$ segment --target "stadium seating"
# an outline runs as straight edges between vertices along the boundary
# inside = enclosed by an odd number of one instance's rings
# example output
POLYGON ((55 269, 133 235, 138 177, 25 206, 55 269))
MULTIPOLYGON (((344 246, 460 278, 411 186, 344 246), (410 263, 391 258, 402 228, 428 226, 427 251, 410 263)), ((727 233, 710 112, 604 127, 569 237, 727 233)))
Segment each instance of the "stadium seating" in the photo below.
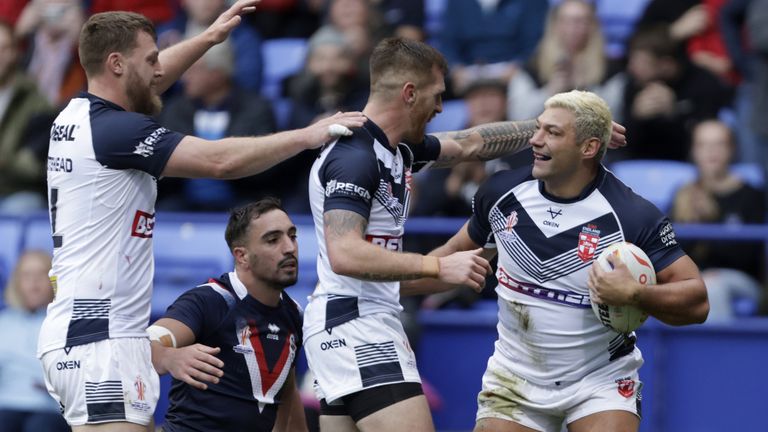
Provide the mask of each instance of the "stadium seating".
POLYGON ((272 100, 273 111, 275 115, 276 125, 278 130, 284 130, 288 129, 289 124, 292 110, 292 101, 287 98, 278 98, 272 100))
MULTIPOLYGON (((0 288, 5 287, 6 284, 14 267, 19 255, 23 234, 23 223, 17 218, 9 216, 7 217, 0 216, 0 288)), ((0 305, 3 301, 1 295, 0 297, 0 305)))
POLYGON ((459 130, 465 128, 468 116, 466 105, 464 101, 460 99, 456 100, 451 100, 443 102, 443 111, 431 120, 427 125, 427 132, 430 133, 448 131, 459 130))
POLYGON ((301 70, 304 64, 308 46, 306 39, 300 38, 280 38, 265 40, 262 44, 262 55, 264 63, 263 76, 263 83, 261 91, 264 96, 274 101, 281 96, 281 87, 283 79, 301 70))
POLYGON ((696 170, 692 164, 684 162, 664 160, 627 160, 612 163, 609 168, 618 178, 630 187, 633 191, 647 199, 659 208, 662 212, 666 212, 670 209, 675 193, 679 187, 695 178, 696 170))
POLYGON ((763 188, 765 185, 765 173, 762 167, 757 163, 743 162, 745 163, 735 163, 731 168, 736 175, 742 178, 747 183, 756 188, 763 188))

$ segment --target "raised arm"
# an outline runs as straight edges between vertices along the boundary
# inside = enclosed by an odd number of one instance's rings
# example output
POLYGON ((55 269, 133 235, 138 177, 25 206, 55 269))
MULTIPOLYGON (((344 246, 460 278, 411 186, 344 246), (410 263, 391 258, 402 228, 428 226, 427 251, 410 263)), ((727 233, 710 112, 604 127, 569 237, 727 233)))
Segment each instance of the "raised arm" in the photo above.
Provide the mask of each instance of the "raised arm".
POLYGON ((151 341, 152 359, 153 365, 158 374, 170 373, 173 377, 201 390, 207 389, 206 383, 218 383, 219 377, 223 376, 222 368, 224 363, 215 356, 221 349, 217 347, 209 347, 205 345, 195 343, 195 335, 189 327, 180 321, 169 318, 162 318, 152 325, 165 329, 171 333, 175 342, 175 346, 155 340, 151 341))
MULTIPOLYGON (((516 153, 528 147, 530 141, 536 130, 536 120, 526 120, 524 121, 510 121, 490 123, 459 131, 437 133, 433 135, 440 140, 441 148, 439 157, 432 167, 438 168, 449 167, 461 162, 474 160, 485 161, 516 153)), ((625 128, 614 122, 609 148, 616 148, 626 145, 625 128)))
POLYGON ((288 131, 261 137, 234 137, 211 141, 191 136, 184 137, 173 152, 166 165, 162 175, 168 177, 235 179, 257 174, 297 154, 303 150, 319 147, 330 139, 351 132, 337 126, 341 125, 347 128, 361 127, 366 118, 359 112, 337 114, 319 121, 303 129, 288 131))
POLYGON ((706 320, 709 310, 706 288, 695 263, 685 254, 657 274, 658 285, 642 285, 631 277, 625 264, 608 257, 615 269, 609 273, 603 270, 595 263, 590 270, 588 283, 590 294, 597 302, 615 305, 635 305, 666 324, 675 325, 683 325, 701 323, 706 320))
POLYGON ((466 285, 479 290, 484 283, 485 276, 490 269, 488 262, 476 254, 469 252, 459 253, 440 258, 427 258, 418 254, 391 251, 368 242, 364 237, 368 221, 362 216, 350 210, 330 210, 324 213, 324 230, 329 260, 334 273, 365 280, 382 281, 399 281, 415 279, 423 277, 435 277, 448 283, 466 285))
POLYGON ((236 26, 240 24, 242 14, 250 13, 256 10, 255 6, 261 0, 240 0, 235 3, 224 12, 203 32, 161 51, 159 57, 164 73, 158 85, 158 92, 162 93, 177 81, 183 73, 211 47, 225 40, 236 26))

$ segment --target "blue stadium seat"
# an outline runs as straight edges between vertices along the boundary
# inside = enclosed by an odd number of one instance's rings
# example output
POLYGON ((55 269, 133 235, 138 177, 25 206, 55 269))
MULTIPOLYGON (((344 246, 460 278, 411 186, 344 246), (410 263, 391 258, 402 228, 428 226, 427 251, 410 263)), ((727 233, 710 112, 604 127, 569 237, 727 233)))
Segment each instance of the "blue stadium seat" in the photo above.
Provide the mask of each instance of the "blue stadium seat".
POLYGON ((684 162, 664 160, 627 160, 611 163, 610 169, 619 179, 630 187, 633 191, 647 199, 658 207, 662 212, 666 212, 670 209, 674 195, 678 188, 697 177, 694 165, 684 162))
POLYGON ((263 83, 261 91, 264 96, 270 99, 275 100, 280 97, 282 80, 287 77, 300 71, 304 64, 308 46, 306 39, 300 38, 280 38, 265 40, 262 44, 262 55, 264 63, 263 74, 263 83))
MULTIPOLYGON (((4 289, 7 282, 19 256, 23 234, 24 222, 22 218, 13 216, 0 216, 0 292, 4 289)), ((3 304, 3 296, 0 294, 0 305, 3 304)))
POLYGON ((633 33, 636 21, 641 17, 649 0, 596 0, 596 7, 597 13, 606 42, 606 53, 609 57, 618 58, 625 55, 627 40, 633 33))
POLYGON ((446 5, 446 0, 424 0, 425 23, 424 24, 426 32, 430 40, 430 44, 434 45, 433 40, 437 40, 436 35, 440 33, 442 29, 442 18, 446 5))
POLYGON ((464 101, 460 99, 443 102, 443 111, 431 120, 427 125, 427 132, 430 133, 459 130, 465 128, 468 117, 466 105, 464 101))
POLYGON ((756 188, 763 188, 765 185, 765 173, 762 167, 757 163, 746 162, 742 163, 737 163, 732 165, 731 168, 734 173, 747 183, 756 188))
POLYGON ((156 317, 164 312, 168 305, 185 291, 233 269, 232 257, 224 238, 226 223, 226 214, 204 215, 178 214, 159 214, 153 235, 155 262, 154 288, 152 306, 152 315, 156 317))
POLYGON ((272 99, 272 105, 275 116, 276 124, 278 130, 287 130, 290 120, 293 106, 292 105, 292 100, 287 98, 272 99))
POLYGON ((43 213, 29 218, 25 227, 22 248, 22 250, 33 249, 44 250, 53 253, 53 245, 50 221, 47 214, 43 213))

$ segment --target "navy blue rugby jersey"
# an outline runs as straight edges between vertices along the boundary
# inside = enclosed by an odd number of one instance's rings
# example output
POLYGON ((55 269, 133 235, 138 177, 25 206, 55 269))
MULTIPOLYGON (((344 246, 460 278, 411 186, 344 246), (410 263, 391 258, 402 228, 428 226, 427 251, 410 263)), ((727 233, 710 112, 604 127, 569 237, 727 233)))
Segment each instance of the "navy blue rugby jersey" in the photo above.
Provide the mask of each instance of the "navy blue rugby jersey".
POLYGON ((248 294, 245 287, 233 271, 217 279, 188 291, 177 299, 168 309, 165 316, 182 322, 195 333, 197 343, 222 348, 218 356, 224 363, 223 376, 218 384, 209 384, 206 391, 196 389, 174 378, 169 397, 170 404, 163 427, 165 431, 271 431, 274 425, 279 404, 283 402, 282 390, 302 342, 302 321, 300 307, 283 291, 279 306, 271 307, 263 304, 248 294))
POLYGON ((511 311, 512 322, 502 322, 500 326, 501 349, 510 361, 508 367, 534 382, 546 383, 575 380, 617 358, 633 353, 642 361, 635 344, 635 334, 622 335, 602 325, 592 312, 587 284, 589 267, 606 246, 616 242, 626 241, 636 244, 649 256, 657 273, 685 254, 676 241, 671 223, 658 209, 618 180, 612 173, 601 167, 595 180, 577 198, 564 200, 547 194, 542 182, 532 178, 530 167, 496 173, 476 193, 468 229, 474 243, 498 250, 497 288, 500 306, 511 311))
POLYGON ((49 305, 38 343, 38 356, 51 350, 94 342, 109 338, 146 337, 146 328, 150 315, 150 301, 154 270, 152 237, 155 220, 156 182, 161 175, 171 155, 184 136, 158 125, 150 116, 126 111, 114 103, 86 93, 72 99, 55 119, 50 132, 47 171, 48 198, 54 249, 50 275, 56 286, 56 299, 49 305))
POLYGON ((399 313, 399 282, 382 282, 366 281, 336 274, 331 270, 323 229, 323 216, 326 211, 340 209, 355 212, 368 220, 365 237, 368 242, 393 251, 402 251, 403 227, 408 214, 411 186, 411 175, 438 158, 441 144, 436 137, 427 135, 422 143, 415 145, 400 143, 392 148, 383 131, 369 119, 361 128, 354 129, 352 136, 340 138, 325 148, 314 163, 309 176, 309 195, 319 249, 317 268, 319 280, 305 315, 305 332, 308 337, 319 331, 333 327, 360 316, 380 312, 399 313))

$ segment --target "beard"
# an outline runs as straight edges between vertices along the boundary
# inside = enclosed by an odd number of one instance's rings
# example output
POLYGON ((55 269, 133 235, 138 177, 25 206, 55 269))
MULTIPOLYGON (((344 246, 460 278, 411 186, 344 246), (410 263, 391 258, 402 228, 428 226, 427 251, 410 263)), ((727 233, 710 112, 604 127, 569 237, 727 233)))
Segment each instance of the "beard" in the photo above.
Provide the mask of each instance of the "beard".
POLYGON ((153 116, 159 114, 162 108, 162 102, 159 96, 153 93, 152 87, 148 85, 144 85, 136 72, 131 69, 128 73, 128 79, 126 93, 134 111, 143 114, 153 116))

